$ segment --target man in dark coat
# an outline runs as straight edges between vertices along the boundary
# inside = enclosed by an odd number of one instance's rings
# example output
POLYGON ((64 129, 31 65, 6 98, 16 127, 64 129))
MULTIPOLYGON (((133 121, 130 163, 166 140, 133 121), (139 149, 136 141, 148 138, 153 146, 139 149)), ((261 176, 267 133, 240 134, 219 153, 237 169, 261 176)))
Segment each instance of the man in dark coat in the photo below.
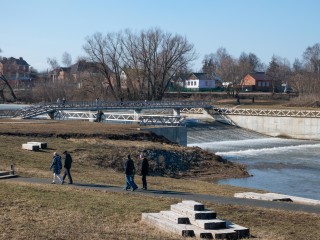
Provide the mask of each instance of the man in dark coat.
POLYGON ((135 172, 135 168, 133 160, 132 160, 130 155, 128 155, 128 158, 126 162, 125 163, 125 169, 126 181, 126 185, 125 190, 127 190, 131 188, 132 191, 134 191, 138 188, 134 181, 132 176, 133 176, 135 172))
POLYGON ((147 158, 143 155, 145 154, 141 154, 140 157, 141 160, 142 158, 141 168, 141 172, 143 187, 144 190, 147 190, 147 183, 146 176, 148 175, 149 169, 149 164, 147 158))
POLYGON ((64 183, 64 178, 65 180, 66 176, 68 176, 69 182, 69 184, 73 184, 73 182, 70 171, 72 162, 72 158, 70 154, 66 151, 64 151, 63 154, 65 155, 64 164, 64 170, 65 170, 64 172, 63 179, 62 183, 64 183))

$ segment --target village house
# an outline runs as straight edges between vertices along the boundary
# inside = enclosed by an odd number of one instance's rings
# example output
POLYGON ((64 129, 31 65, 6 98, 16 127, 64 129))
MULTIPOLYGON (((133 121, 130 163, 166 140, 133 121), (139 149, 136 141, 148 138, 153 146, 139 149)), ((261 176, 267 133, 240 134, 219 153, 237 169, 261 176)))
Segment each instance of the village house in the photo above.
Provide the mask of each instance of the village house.
POLYGON ((216 87, 221 87, 221 83, 220 79, 216 76, 211 75, 213 74, 203 73, 191 73, 187 79, 186 78, 184 87, 187 89, 195 91, 208 90, 212 90, 218 88, 216 87))
POLYGON ((253 72, 255 73, 250 73, 248 74, 241 80, 240 85, 242 91, 256 91, 271 92, 273 87, 272 80, 268 78, 265 72, 253 72))
POLYGON ((30 77, 30 65, 21 57, 17 59, 13 57, 8 58, 4 57, 0 62, 0 71, 6 78, 11 86, 16 88, 21 87, 26 87, 31 85, 32 84, 32 80, 30 77))

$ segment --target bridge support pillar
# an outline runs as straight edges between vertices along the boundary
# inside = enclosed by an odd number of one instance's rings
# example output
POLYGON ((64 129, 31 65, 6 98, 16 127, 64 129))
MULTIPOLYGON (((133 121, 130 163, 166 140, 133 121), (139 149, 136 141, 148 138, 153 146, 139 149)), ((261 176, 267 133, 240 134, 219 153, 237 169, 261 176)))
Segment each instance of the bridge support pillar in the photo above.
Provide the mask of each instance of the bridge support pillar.
POLYGON ((138 122, 139 118, 139 117, 141 113, 142 109, 134 109, 134 120, 137 120, 138 122))
POLYGON ((55 115, 55 111, 50 111, 52 112, 48 112, 48 115, 50 119, 54 120, 55 116, 53 115, 55 115))
POLYGON ((180 116, 180 108, 177 108, 173 109, 173 115, 176 116, 180 116))

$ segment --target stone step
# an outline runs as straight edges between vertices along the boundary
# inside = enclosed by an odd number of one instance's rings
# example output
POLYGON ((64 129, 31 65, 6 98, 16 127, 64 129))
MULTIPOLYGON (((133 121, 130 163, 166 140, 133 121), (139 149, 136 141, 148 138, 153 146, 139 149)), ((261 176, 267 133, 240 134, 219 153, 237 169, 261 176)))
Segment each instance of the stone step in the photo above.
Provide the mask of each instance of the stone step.
POLYGON ((27 142, 27 144, 38 145, 40 149, 44 149, 48 147, 48 144, 45 142, 27 142))
POLYGON ((227 220, 226 225, 227 228, 232 230, 236 232, 237 236, 237 239, 245 238, 249 238, 250 236, 250 229, 233 223, 228 221, 227 220))
POLYGON ((39 145, 31 144, 27 144, 29 143, 25 144, 22 144, 22 149, 34 151, 39 151, 39 145))
POLYGON ((10 175, 10 171, 0 171, 0 176, 10 175))
POLYGON ((183 200, 181 204, 186 208, 196 211, 204 211, 205 209, 204 204, 191 200, 183 200))
POLYGON ((160 213, 142 213, 142 221, 148 224, 151 224, 158 227, 163 230, 168 232, 172 232, 184 237, 195 237, 195 235, 194 230, 190 229, 191 225, 181 224, 176 224, 173 222, 169 220, 162 217, 160 213))
POLYGON ((176 204, 171 205, 171 211, 175 212, 179 214, 184 215, 190 219, 196 220, 201 219, 207 219, 205 220, 215 219, 216 217, 216 213, 213 211, 206 211, 208 210, 202 211, 196 211, 186 208, 180 203, 176 204))
POLYGON ((199 227, 193 225, 187 224, 177 224, 171 221, 164 218, 163 218, 162 214, 158 213, 143 213, 142 216, 142 220, 147 223, 149 224, 153 224, 164 230, 172 232, 177 233, 181 236, 186 237, 196 237, 202 239, 223 239, 234 240, 238 239, 237 234, 234 230, 230 229, 210 230, 205 230, 199 227))
POLYGON ((9 171, 0 171, 0 179, 12 178, 17 177, 19 176, 17 175, 10 174, 12 173, 9 171))
POLYGON ((196 220, 190 219, 190 222, 191 224, 207 230, 220 229, 225 229, 226 227, 226 221, 225 221, 218 219, 205 220, 199 219, 201 220, 196 220))
POLYGON ((161 216, 177 224, 190 224, 190 222, 189 218, 185 216, 175 212, 171 211, 160 211, 161 216))

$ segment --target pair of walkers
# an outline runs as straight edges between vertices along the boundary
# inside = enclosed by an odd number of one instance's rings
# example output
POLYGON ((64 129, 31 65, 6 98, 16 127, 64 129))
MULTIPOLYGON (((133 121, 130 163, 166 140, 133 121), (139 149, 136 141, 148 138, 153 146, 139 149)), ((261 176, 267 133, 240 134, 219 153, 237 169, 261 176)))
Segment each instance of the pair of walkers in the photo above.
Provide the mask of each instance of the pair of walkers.
POLYGON ((53 179, 52 184, 55 184, 55 181, 57 177, 62 185, 63 184, 66 177, 67 176, 68 176, 69 182, 69 184, 73 184, 73 182, 70 171, 72 162, 72 158, 70 154, 66 151, 63 152, 63 153, 65 157, 64 160, 64 174, 62 178, 61 177, 60 175, 62 167, 62 159, 60 155, 56 152, 54 152, 52 162, 50 168, 50 170, 53 170, 53 179))
MULTIPOLYGON (((135 191, 138 187, 134 181, 135 169, 134 163, 129 154, 126 162, 125 163, 125 175, 126 183, 125 190, 131 189, 131 191, 135 191)), ((141 171, 141 172, 143 187, 144 190, 147 190, 147 182, 146 177, 148 173, 149 169, 148 159, 141 154, 140 157, 141 160, 142 158, 141 171)))

